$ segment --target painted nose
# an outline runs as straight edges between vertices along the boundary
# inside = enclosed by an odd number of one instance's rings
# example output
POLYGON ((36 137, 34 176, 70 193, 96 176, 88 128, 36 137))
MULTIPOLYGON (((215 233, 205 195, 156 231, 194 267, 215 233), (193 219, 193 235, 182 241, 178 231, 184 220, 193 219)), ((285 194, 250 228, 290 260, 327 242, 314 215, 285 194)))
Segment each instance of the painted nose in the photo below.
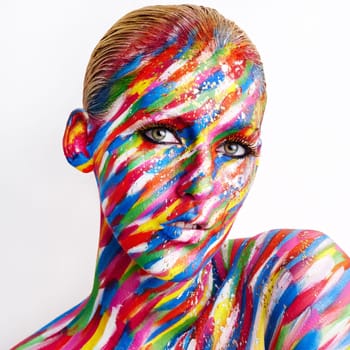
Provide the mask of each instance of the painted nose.
POLYGON ((213 171, 212 158, 209 151, 203 150, 198 150, 187 159, 187 167, 183 170, 183 174, 180 179, 177 188, 177 192, 179 196, 189 195, 190 196, 197 200, 208 198, 212 193, 214 188, 213 181, 213 171))

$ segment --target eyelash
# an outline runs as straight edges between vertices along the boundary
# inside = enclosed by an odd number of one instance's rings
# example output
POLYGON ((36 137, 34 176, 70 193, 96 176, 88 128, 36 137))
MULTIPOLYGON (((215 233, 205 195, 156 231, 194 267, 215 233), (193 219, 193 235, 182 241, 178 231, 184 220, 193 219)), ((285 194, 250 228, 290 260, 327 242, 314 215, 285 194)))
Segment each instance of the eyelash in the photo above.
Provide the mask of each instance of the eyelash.
POLYGON ((257 157, 259 152, 258 153, 259 148, 259 144, 253 144, 242 137, 232 136, 225 140, 222 144, 223 144, 226 142, 228 142, 237 143, 241 145, 246 149, 247 153, 247 155, 251 155, 255 157, 257 157))
MULTIPOLYGON (((177 132, 175 128, 168 124, 162 123, 150 122, 152 123, 144 123, 146 124, 140 126, 138 130, 142 137, 146 138, 148 141, 153 142, 146 134, 146 132, 151 130, 154 129, 159 129, 163 128, 171 132, 174 136, 179 142, 181 145, 182 143, 181 138, 179 137, 177 132)), ((162 143, 165 144, 167 143, 162 143)))
MULTIPOLYGON (((172 126, 168 124, 162 123, 150 122, 152 123, 146 123, 140 126, 138 130, 142 137, 146 138, 148 141, 153 142, 146 134, 147 131, 158 128, 163 128, 171 132, 181 145, 182 143, 181 138, 179 137, 176 129, 172 126)), ((247 153, 244 157, 250 155, 257 157, 259 152, 258 153, 259 145, 257 144, 253 144, 242 137, 232 136, 226 139, 221 145, 225 144, 227 142, 237 143, 244 147, 247 153)))

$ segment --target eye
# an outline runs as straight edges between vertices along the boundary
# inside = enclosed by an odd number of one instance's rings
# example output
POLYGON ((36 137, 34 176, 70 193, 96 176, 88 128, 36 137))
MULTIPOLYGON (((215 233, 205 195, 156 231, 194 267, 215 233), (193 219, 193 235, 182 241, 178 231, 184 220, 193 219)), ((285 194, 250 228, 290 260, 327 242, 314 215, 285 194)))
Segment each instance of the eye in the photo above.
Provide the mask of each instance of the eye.
POLYGON ((225 141, 224 143, 220 145, 217 149, 218 152, 232 158, 242 158, 249 154, 250 152, 248 147, 238 142, 232 141, 225 141))
POLYGON ((174 131, 172 131, 165 127, 161 126, 155 126, 157 127, 153 127, 146 129, 142 130, 142 134, 145 138, 154 143, 161 144, 179 144, 181 143, 177 137, 174 131))

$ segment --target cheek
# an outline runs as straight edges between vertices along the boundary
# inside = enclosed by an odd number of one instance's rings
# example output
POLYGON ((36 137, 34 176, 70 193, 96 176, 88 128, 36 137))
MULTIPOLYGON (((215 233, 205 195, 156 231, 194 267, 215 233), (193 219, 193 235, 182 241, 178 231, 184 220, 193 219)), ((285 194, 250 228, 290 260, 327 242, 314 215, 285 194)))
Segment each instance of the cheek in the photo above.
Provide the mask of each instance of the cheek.
POLYGON ((257 163, 257 159, 254 157, 248 157, 241 160, 237 160, 236 162, 228 162, 222 166, 222 169, 218 171, 216 182, 217 194, 219 194, 222 199, 226 201, 232 201, 233 205, 237 205, 243 200, 247 193, 254 178, 256 170, 257 163))
POLYGON ((123 226, 127 225, 141 215, 145 215, 156 207, 158 202, 162 201, 164 207, 164 199, 161 194, 167 194, 176 182, 176 168, 174 160, 181 150, 174 149, 166 150, 148 149, 141 145, 138 147, 130 148, 116 154, 105 154, 99 167, 96 172, 103 212, 109 224, 115 228, 120 224, 123 226))

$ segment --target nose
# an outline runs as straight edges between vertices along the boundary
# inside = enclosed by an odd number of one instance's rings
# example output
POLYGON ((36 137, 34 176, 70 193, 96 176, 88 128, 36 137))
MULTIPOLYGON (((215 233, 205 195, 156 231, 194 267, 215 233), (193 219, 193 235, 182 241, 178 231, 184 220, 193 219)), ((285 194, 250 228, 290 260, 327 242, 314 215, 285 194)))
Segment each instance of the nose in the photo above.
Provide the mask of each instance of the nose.
POLYGON ((212 194, 214 188, 213 175, 213 169, 212 158, 209 150, 208 150, 203 147, 194 152, 187 158, 183 161, 188 165, 184 168, 183 173, 180 179, 177 186, 177 192, 180 197, 186 195, 190 196, 194 199, 199 200, 207 198, 212 194))

